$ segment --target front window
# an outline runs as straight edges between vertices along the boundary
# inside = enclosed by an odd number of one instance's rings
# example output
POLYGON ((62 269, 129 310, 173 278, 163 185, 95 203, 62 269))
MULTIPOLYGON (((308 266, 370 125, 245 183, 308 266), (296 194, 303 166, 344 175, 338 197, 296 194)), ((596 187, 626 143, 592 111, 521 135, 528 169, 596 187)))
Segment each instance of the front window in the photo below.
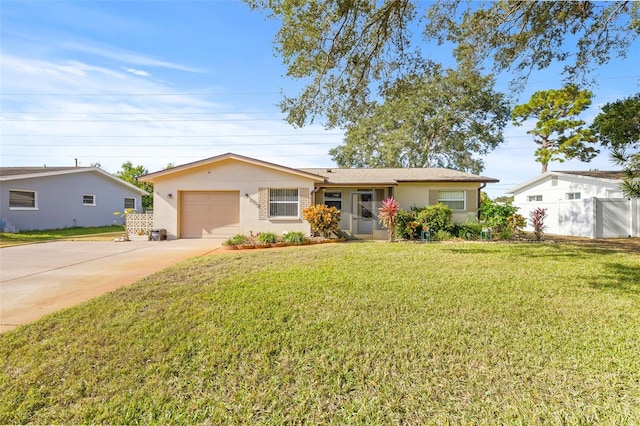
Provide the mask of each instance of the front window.
POLYGON ((83 205, 86 206, 95 206, 96 204, 95 199, 95 195, 93 194, 84 194, 83 197, 83 205))
POLYGON ((446 205, 453 210, 465 210, 465 203, 466 199, 465 195, 465 191, 438 191, 438 202, 446 205))
POLYGON ((527 197, 527 201, 530 202, 539 202, 543 200, 543 199, 542 195, 531 195, 527 197))
POLYGON ((328 191, 324 193, 324 204, 328 206, 329 207, 335 207, 339 210, 341 211, 342 209, 342 193, 339 191, 328 191))
POLYGON ((125 199, 124 197, 124 209, 126 210, 130 209, 135 210, 136 208, 135 198, 130 198, 126 197, 125 199))
POLYGON ((298 217, 299 198, 298 197, 298 189, 269 189, 269 217, 298 217))
POLYGON ((571 193, 567 193, 566 195, 566 199, 569 200, 577 200, 581 198, 581 196, 580 192, 573 192, 571 193))
POLYGON ((9 190, 9 205, 10 209, 37 209, 36 195, 36 191, 14 190, 9 190))

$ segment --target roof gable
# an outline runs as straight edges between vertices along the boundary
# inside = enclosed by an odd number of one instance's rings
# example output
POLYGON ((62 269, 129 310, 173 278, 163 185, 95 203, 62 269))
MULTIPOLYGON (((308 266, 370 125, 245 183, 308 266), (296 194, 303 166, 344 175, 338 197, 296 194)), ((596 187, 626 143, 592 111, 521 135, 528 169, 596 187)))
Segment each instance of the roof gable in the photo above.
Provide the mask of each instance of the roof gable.
POLYGON ((148 195, 148 193, 140 188, 113 175, 97 167, 0 167, 0 181, 9 181, 38 178, 43 178, 55 176, 83 173, 96 173, 142 195, 148 195))
POLYGON ((570 176, 575 179, 584 180, 595 182, 601 181, 603 183, 619 182, 621 183, 623 179, 623 173, 620 171, 550 171, 541 174, 511 189, 507 194, 516 194, 522 192, 528 188, 536 185, 554 176, 561 177, 568 177, 570 176))
POLYGON ((169 176, 173 174, 188 172, 193 169, 205 166, 210 166, 230 159, 257 166, 266 168, 311 179, 317 182, 321 182, 325 179, 321 176, 299 169, 295 169, 240 155, 231 153, 227 153, 221 155, 163 170, 147 174, 139 177, 138 180, 146 182, 151 182, 160 177, 169 176))

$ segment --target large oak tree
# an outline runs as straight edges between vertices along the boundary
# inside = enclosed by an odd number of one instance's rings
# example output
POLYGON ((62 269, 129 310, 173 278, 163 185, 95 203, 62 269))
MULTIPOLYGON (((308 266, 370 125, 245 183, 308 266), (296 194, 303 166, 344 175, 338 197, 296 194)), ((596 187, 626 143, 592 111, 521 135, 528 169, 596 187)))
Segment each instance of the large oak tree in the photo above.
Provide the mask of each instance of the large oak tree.
POLYGON ((386 86, 381 90, 383 98, 381 103, 372 102, 369 109, 351 125, 347 127, 344 144, 329 152, 340 167, 444 167, 477 173, 483 171, 483 163, 479 155, 485 154, 503 142, 502 130, 509 117, 509 109, 503 95, 493 91, 493 80, 473 72, 462 72, 434 67, 421 74, 407 76, 386 86))
POLYGON ((640 35, 640 3, 629 1, 608 2, 576 1, 516 1, 472 2, 449 0, 430 2, 408 0, 243 0, 252 8, 265 10, 281 24, 275 40, 277 50, 287 67, 287 75, 304 83, 304 87, 298 95, 284 98, 281 105, 290 123, 301 126, 320 116, 328 127, 342 126, 355 121, 378 94, 378 88, 412 74, 427 64, 433 43, 451 43, 456 61, 465 68, 490 69, 494 72, 507 71, 514 76, 513 85, 521 87, 531 71, 545 68, 555 63, 562 64, 567 82, 579 82, 595 66, 606 63, 613 57, 625 57, 631 43, 640 35))

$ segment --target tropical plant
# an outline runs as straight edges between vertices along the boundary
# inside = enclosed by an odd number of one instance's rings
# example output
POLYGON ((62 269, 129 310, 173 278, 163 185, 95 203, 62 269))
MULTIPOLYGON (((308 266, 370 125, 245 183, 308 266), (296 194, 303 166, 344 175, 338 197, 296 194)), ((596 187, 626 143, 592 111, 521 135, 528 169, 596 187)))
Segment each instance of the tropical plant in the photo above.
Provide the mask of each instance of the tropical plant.
POLYGON ((226 240, 222 243, 225 246, 237 246, 245 243, 249 240, 247 236, 240 234, 238 234, 226 240))
POLYGON ((283 242, 294 245, 300 245, 304 244, 307 240, 307 238, 302 232, 296 231, 291 231, 283 235, 283 242))
POLYGON ((273 244, 277 242, 278 238, 276 234, 271 232, 262 232, 264 233, 259 233, 256 238, 256 242, 263 244, 273 244))
POLYGON ((312 206, 309 206, 302 211, 304 219, 308 221, 313 232, 320 234, 325 237, 329 237, 333 232, 337 232, 339 229, 339 224, 341 220, 341 213, 339 209, 322 204, 317 204, 312 206))
POLYGON ((413 209, 409 211, 403 209, 399 209, 396 215, 394 238, 407 239, 412 239, 416 237, 416 229, 413 229, 413 234, 409 234, 412 228, 409 223, 418 221, 416 215, 413 209))
POLYGON ((394 238, 396 221, 396 217, 399 211, 399 204, 393 197, 389 197, 381 202, 381 206, 378 210, 378 218, 381 225, 385 227, 388 231, 389 238, 389 242, 393 242, 394 238))
POLYGON ((546 216, 546 208, 541 208, 539 207, 530 212, 530 216, 531 224, 533 228, 536 241, 541 241, 545 231, 546 227, 544 223, 546 216))

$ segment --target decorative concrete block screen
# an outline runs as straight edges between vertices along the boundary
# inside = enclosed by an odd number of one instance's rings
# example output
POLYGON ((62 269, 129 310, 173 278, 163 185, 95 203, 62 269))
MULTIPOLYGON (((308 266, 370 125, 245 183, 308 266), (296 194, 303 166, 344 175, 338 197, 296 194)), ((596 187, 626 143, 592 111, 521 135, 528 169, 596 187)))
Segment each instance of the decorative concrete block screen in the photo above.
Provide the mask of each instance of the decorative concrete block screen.
POLYGON ((128 214, 126 217, 126 230, 128 235, 149 235, 149 233, 153 228, 153 214, 143 213, 145 214, 128 214))

